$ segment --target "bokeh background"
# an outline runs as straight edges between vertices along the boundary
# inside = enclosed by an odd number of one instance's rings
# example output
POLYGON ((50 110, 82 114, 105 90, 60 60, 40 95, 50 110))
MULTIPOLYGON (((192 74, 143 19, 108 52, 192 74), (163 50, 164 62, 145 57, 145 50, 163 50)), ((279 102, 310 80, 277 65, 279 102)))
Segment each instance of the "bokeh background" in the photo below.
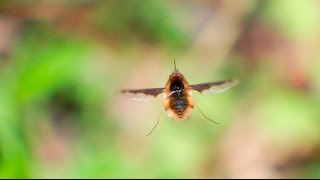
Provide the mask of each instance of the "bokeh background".
POLYGON ((0 178, 190 178, 320 178, 320 171, 320 0, 250 0, 244 1, 222 0, 104 0, 0 0, 0 178), (163 87, 173 68, 173 59, 176 59, 177 66, 191 84, 203 82, 236 78, 242 81, 239 85, 223 93, 212 96, 204 96, 194 91, 193 95, 196 103, 207 116, 222 124, 218 125, 208 122, 196 108, 188 121, 175 122, 162 113, 159 125, 149 137, 145 136, 155 124, 163 108, 161 95, 151 102, 134 102, 116 92, 123 88, 142 88, 163 87))

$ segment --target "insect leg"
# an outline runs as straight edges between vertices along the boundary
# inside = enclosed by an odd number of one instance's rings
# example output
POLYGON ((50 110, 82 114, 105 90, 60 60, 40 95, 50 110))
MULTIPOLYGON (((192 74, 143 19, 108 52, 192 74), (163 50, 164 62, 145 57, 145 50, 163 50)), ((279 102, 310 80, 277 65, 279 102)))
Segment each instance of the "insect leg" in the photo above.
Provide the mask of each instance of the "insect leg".
POLYGON ((199 107, 195 104, 195 105, 197 108, 206 119, 209 120, 214 123, 219 124, 221 123, 219 123, 214 121, 209 118, 201 111, 199 107))
POLYGON ((156 125, 153 127, 153 129, 146 135, 149 136, 157 126, 159 123, 160 117, 163 111, 160 112, 156 125))

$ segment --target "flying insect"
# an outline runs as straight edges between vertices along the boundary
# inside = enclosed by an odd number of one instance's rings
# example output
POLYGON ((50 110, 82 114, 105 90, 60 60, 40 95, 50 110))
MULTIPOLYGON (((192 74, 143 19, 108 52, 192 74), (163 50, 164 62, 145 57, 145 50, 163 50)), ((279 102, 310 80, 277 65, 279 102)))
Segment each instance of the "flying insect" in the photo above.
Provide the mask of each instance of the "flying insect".
MULTIPOLYGON (((159 94, 163 94, 164 101, 163 102, 164 109, 169 117, 173 118, 174 121, 182 121, 190 116, 195 106, 197 107, 204 117, 214 123, 219 124, 219 123, 212 120, 205 115, 195 103, 192 96, 192 91, 197 91, 204 95, 211 95, 223 92, 239 84, 239 80, 235 79, 218 81, 195 84, 190 85, 182 73, 180 73, 176 66, 175 59, 174 62, 174 69, 167 81, 164 87, 158 88, 136 89, 125 89, 121 90, 121 93, 129 95, 132 100, 139 101, 149 101, 155 99, 159 94)), ((161 114, 160 114, 156 124, 153 128, 147 135, 147 136, 151 134, 158 124, 161 114)))

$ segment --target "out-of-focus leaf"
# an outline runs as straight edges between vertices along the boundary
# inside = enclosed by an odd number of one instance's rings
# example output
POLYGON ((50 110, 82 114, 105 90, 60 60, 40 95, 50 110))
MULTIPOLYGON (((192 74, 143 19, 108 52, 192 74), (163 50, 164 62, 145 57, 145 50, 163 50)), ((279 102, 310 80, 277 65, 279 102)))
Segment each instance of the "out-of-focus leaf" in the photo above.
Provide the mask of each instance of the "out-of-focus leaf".
POLYGON ((26 29, 19 44, 15 51, 15 56, 17 67, 17 77, 18 99, 24 100, 36 96, 40 97, 48 94, 49 91, 67 82, 74 77, 77 72, 83 68, 84 59, 86 58, 86 47, 81 43, 73 41, 67 38, 60 37, 53 32, 49 28, 33 26, 31 24, 31 27, 26 29))

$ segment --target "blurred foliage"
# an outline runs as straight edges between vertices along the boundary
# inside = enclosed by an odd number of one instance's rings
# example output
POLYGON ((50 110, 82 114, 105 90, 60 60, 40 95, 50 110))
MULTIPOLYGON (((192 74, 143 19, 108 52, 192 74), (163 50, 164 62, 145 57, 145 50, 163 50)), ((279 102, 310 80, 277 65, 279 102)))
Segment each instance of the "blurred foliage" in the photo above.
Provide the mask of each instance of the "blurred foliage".
POLYGON ((265 14, 265 20, 271 25, 280 29, 276 29, 280 31, 284 34, 283 35, 288 37, 288 38, 297 40, 298 42, 303 39, 313 37, 309 35, 314 35, 317 31, 318 24, 316 19, 318 18, 317 7, 314 3, 314 1, 303 1, 299 0, 294 2, 288 0, 284 0, 280 1, 272 0, 267 5, 264 12, 265 14))
POLYGON ((5 42, 1 34, 8 33, 13 26, 12 42, 0 43, 0 54, 7 50, 6 44, 13 44, 11 49, 0 58, 0 178, 36 178, 40 177, 91 178, 159 178, 256 177, 260 175, 264 177, 320 177, 319 142, 320 95, 319 54, 319 5, 314 1, 271 0, 261 4, 257 1, 240 2, 228 1, 163 1, 159 0, 95 1, 39 1, 18 0, 14 1, 0 1, 0 41, 5 42), (208 97, 195 92, 194 99, 204 113, 222 124, 218 125, 210 123, 196 109, 187 121, 175 122, 163 115, 160 123, 152 136, 144 137, 155 121, 162 106, 161 97, 151 103, 137 103, 119 98, 115 92, 124 86, 131 88, 145 88, 163 84, 172 70, 172 54, 177 55, 178 68, 193 84, 223 78, 237 78, 241 81, 240 85, 224 94, 208 97), (215 44, 225 45, 224 41, 234 41, 224 49, 214 50, 215 44), (245 12, 242 19, 239 14, 246 3, 250 4, 245 12))
POLYGON ((155 44, 171 46, 174 48, 185 46, 188 41, 188 37, 182 29, 174 23, 174 14, 170 12, 164 1, 158 0, 148 1, 150 0, 134 0, 123 2, 115 0, 109 0, 98 3, 93 18, 99 27, 110 35, 110 37, 117 41, 128 43, 133 40, 137 39, 155 44))

